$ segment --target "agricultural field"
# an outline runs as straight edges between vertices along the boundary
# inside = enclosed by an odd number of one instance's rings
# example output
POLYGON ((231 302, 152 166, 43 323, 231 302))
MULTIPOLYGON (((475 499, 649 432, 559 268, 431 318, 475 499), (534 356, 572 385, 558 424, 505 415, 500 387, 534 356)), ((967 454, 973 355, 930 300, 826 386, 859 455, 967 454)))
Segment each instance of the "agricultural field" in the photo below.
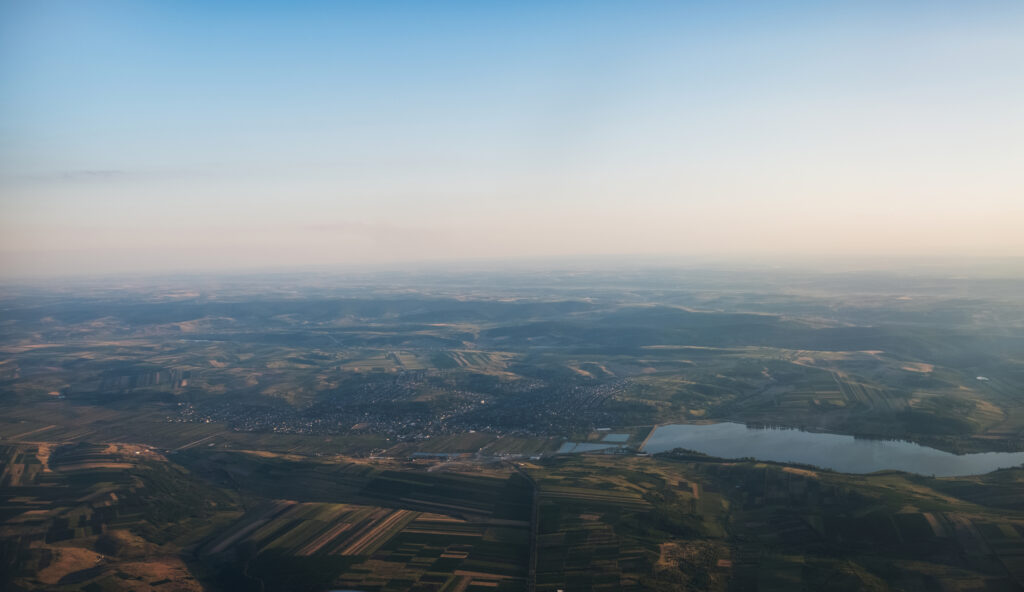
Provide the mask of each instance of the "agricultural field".
POLYGON ((472 446, 545 451, 545 441, 604 427, 622 428, 685 421, 724 420, 805 428, 874 437, 908 439, 956 451, 1024 449, 1024 408, 1019 397, 1024 365, 1019 309, 997 283, 987 298, 963 299, 953 284, 944 293, 929 283, 880 284, 855 298, 825 280, 811 293, 778 292, 773 282, 745 284, 741 275, 730 282, 759 288, 753 292, 723 290, 720 279, 676 289, 638 276, 616 288, 605 278, 591 278, 561 289, 516 289, 451 298, 446 287, 426 284, 395 293, 340 286, 333 292, 310 286, 286 299, 223 288, 185 297, 143 291, 113 298, 104 290, 74 296, 11 292, 0 340, 0 437, 80 441, 96 436, 174 449, 214 435, 200 445, 328 454, 472 451, 472 446), (519 438, 523 446, 500 446, 496 436, 519 438))
POLYGON ((199 543, 203 538, 242 515, 235 496, 199 480, 179 466, 168 463, 159 453, 141 445, 95 444, 48 444, 1 447, 3 470, 0 479, 0 499, 3 522, 0 531, 5 560, 2 584, 12 589, 93 590, 157 590, 160 585, 173 582, 180 590, 202 590, 194 564, 182 556, 179 551, 199 543))
MULTIPOLYGON (((223 570, 251 574, 268 560, 293 562, 297 565, 315 565, 319 580, 304 582, 301 586, 331 585, 363 590, 438 590, 492 588, 507 590, 525 590, 530 533, 531 490, 526 480, 506 467, 480 468, 464 467, 464 472, 433 471, 446 465, 436 463, 344 462, 238 453, 211 453, 203 450, 181 457, 201 474, 222 474, 222 485, 234 488, 253 508, 239 521, 200 550, 210 566, 227 565, 223 570)), ((256 577, 266 585, 284 585, 281 574, 257 572, 256 577)), ((252 585, 236 578, 233 587, 252 585)))
POLYGON ((272 589, 317 590, 339 586, 362 590, 526 590, 532 580, 538 590, 698 590, 819 588, 895 590, 970 589, 980 583, 988 589, 1015 590, 1024 574, 1024 522, 1020 493, 1024 470, 1004 470, 980 477, 934 479, 893 472, 860 476, 754 461, 727 461, 678 453, 556 456, 536 461, 486 465, 438 460, 368 460, 191 448, 168 457, 139 444, 50 444, 4 446, 2 539, 12 561, 4 578, 25 588, 47 584, 51 589, 148 590, 171 580, 184 589, 272 589))
POLYGON ((6 559, 2 582, 9 589, 182 590, 596 590, 1013 590, 1022 587, 1022 470, 940 480, 893 472, 857 476, 756 461, 727 461, 679 452, 648 457, 638 452, 655 427, 671 423, 733 422, 908 441, 956 452, 1024 451, 1024 285, 1014 281, 828 276, 692 273, 669 275, 628 271, 612 274, 593 272, 541 284, 528 276, 450 276, 378 283, 294 278, 287 289, 268 279, 172 289, 81 284, 74 292, 19 285, 0 290, 0 538, 6 559), (597 446, 613 447, 608 454, 575 454, 597 446))
MULTIPOLYGON (((717 463, 689 457, 672 458, 706 484, 728 494, 730 507, 727 525, 734 547, 731 577, 744 586, 781 591, 795 586, 816 587, 827 581, 838 589, 890 589, 895 582, 905 590, 971 589, 980 584, 990 589, 1013 589, 1021 585, 1019 574, 1024 560, 1018 540, 1024 526, 1021 515, 993 505, 982 505, 944 492, 961 487, 988 488, 971 479, 931 479, 898 473, 879 473, 864 477, 763 463, 717 463)), ((1020 470, 997 471, 995 481, 1020 480, 1020 470)))
POLYGON ((747 589, 768 590, 819 589, 828 581, 830 589, 891 590, 973 589, 980 583, 990 589, 1016 589, 1022 585, 1024 516, 999 504, 1019 503, 1019 496, 1008 493, 1024 479, 1021 470, 1000 471, 987 478, 930 479, 897 473, 853 476, 766 463, 721 461, 682 455, 652 457, 594 456, 564 457, 529 467, 540 489, 537 586, 539 590, 660 589, 747 589))
POLYGON ((506 589, 524 589, 524 557, 527 529, 507 525, 497 526, 485 521, 468 521, 448 515, 374 506, 275 501, 256 508, 209 543, 202 551, 209 561, 233 557, 243 551, 252 555, 256 564, 272 558, 310 558, 323 560, 321 570, 332 564, 339 570, 332 575, 333 585, 365 590, 443 589, 447 587, 485 586, 506 589))
POLYGON ((708 489, 699 481, 687 480, 674 466, 633 457, 576 456, 559 458, 530 468, 539 488, 539 523, 537 577, 537 590, 620 590, 677 589, 679 585, 691 585, 698 589, 725 590, 729 570, 718 565, 719 559, 728 560, 730 550, 725 541, 724 518, 729 505, 723 496, 708 489))

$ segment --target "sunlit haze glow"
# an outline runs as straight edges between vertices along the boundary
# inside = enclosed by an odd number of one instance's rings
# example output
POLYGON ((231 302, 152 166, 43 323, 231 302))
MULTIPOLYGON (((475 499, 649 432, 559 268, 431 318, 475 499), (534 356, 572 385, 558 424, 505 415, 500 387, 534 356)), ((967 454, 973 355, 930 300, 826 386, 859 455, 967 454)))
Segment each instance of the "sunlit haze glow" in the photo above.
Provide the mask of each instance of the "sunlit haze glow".
POLYGON ((1024 2, 106 2, 0 1, 0 269, 5 276, 130 271, 253 269, 294 266, 618 255, 731 258, 758 257, 1024 256, 1024 2))

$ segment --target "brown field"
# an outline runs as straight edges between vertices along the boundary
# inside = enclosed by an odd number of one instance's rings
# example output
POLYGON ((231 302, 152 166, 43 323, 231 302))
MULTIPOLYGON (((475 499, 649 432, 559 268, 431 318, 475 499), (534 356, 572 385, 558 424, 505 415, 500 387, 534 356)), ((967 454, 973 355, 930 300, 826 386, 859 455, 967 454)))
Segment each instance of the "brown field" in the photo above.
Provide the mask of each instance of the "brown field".
POLYGON ((392 535, 414 519, 419 514, 408 510, 395 510, 369 525, 352 541, 339 551, 339 555, 357 555, 364 554, 372 547, 383 543, 392 535))
POLYGON ((65 472, 90 470, 93 469, 108 469, 125 470, 133 468, 134 464, 130 463, 116 462, 83 462, 85 463, 65 464, 60 466, 60 471, 65 472))
POLYGON ((818 473, 814 471, 787 466, 782 468, 783 471, 789 473, 814 478, 818 478, 818 473))
POLYGON ((196 579, 185 564, 179 557, 171 556, 147 558, 143 561, 122 562, 117 564, 117 571, 140 579, 136 580, 124 578, 118 585, 132 592, 201 592, 205 589, 196 579))
POLYGON ((333 540, 344 531, 352 528, 353 524, 343 522, 337 524, 327 531, 306 545, 302 547, 297 551, 296 555, 308 556, 312 555, 321 549, 325 545, 333 540))
POLYGON ((90 550, 78 547, 57 547, 49 546, 48 549, 55 553, 56 558, 51 564, 37 573, 36 578, 46 584, 56 584, 61 578, 70 573, 94 567, 104 560, 103 555, 90 550))

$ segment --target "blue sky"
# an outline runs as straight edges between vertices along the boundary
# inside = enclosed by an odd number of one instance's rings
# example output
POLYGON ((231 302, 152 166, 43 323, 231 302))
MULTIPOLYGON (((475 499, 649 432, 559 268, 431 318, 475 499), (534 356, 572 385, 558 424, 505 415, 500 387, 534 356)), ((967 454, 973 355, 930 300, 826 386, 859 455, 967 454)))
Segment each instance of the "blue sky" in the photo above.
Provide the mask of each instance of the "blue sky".
POLYGON ((0 263, 7 274, 247 268, 460 259, 626 254, 723 257, 820 255, 1024 255, 1024 10, 1018 2, 67 2, 3 0, 0 7, 0 263))

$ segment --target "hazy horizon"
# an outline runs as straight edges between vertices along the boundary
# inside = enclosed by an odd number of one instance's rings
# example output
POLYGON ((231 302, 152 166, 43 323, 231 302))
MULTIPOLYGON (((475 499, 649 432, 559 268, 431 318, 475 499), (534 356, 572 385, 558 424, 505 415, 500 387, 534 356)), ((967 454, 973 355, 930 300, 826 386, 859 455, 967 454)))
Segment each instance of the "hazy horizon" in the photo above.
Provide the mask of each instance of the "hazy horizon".
POLYGON ((1004 260, 1017 270, 1024 253, 1024 123, 1024 4, 1009 2, 730 3, 391 3, 20 2, 0 1, 0 273, 4 278, 122 273, 199 272, 377 265, 618 257, 721 262, 862 261, 883 268, 889 260, 1004 260))

